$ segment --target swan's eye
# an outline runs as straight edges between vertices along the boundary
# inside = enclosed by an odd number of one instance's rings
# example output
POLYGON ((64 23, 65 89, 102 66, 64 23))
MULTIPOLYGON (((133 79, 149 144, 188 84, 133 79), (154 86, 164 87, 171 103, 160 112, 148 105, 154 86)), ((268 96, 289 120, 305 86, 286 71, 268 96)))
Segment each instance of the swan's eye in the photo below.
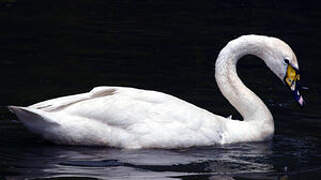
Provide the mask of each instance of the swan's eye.
POLYGON ((284 59, 284 61, 287 65, 288 64, 291 62, 287 59, 284 59))

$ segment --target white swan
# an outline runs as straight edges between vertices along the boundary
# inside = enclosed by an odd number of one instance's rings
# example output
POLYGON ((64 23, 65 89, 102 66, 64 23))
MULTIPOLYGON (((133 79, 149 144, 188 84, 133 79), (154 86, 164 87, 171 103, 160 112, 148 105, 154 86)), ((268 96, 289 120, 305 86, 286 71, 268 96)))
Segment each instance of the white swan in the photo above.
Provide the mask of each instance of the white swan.
POLYGON ((234 120, 216 115, 173 96, 159 92, 121 87, 96 87, 91 92, 53 99, 35 104, 28 107, 8 106, 30 131, 39 134, 48 140, 58 144, 81 145, 94 145, 124 148, 174 148, 255 141, 262 141, 271 139, 274 133, 274 123, 271 113, 262 101, 242 83, 237 74, 236 67, 237 61, 244 55, 251 54, 260 57, 274 73, 289 86, 299 104, 303 107, 303 100, 296 82, 300 79, 298 71, 299 67, 295 54, 287 44, 276 38, 257 35, 245 35, 229 42, 220 52, 215 65, 215 77, 220 90, 228 100, 242 115, 244 121, 234 120))

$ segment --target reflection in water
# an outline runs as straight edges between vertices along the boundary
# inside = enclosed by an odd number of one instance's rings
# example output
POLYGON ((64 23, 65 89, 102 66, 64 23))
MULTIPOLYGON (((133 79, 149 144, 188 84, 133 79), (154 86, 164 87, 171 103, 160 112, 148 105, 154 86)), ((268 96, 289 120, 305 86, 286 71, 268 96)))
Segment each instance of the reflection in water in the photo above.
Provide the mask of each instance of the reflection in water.
MULTIPOLYGON (((145 178, 162 179, 166 178, 173 179, 182 179, 195 177, 198 179, 218 179, 222 178, 229 179, 241 177, 246 179, 250 177, 254 179, 277 177, 285 177, 288 173, 283 171, 285 167, 284 162, 295 164, 299 164, 303 167, 309 164, 313 164, 313 159, 318 150, 314 150, 315 139, 300 138, 292 139, 282 136, 276 136, 274 142, 254 143, 246 143, 215 147, 198 147, 186 149, 166 150, 159 149, 125 150, 108 148, 92 147, 80 147, 47 145, 42 142, 29 147, 20 147, 19 151, 12 151, 8 148, 1 148, 0 152, 6 159, 7 163, 2 165, 1 169, 3 169, 6 177, 23 178, 38 178, 61 177, 87 177, 103 179, 115 179, 120 178, 137 179, 138 177, 145 178)), ((302 171, 297 167, 289 167, 289 174, 296 175, 296 172, 302 171)))
POLYGON ((65 176, 107 178, 120 178, 129 177, 164 178, 164 172, 166 177, 181 177, 193 175, 209 175, 213 176, 222 175, 228 175, 232 176, 237 174, 259 172, 273 172, 273 168, 272 163, 263 159, 272 155, 271 147, 271 143, 254 143, 252 144, 240 144, 221 147, 206 147, 176 150, 162 150, 158 149, 144 150, 125 150, 106 148, 84 147, 73 147, 45 146, 23 148, 15 161, 10 162, 11 171, 22 177, 54 177, 65 176), (28 169, 28 173, 26 173, 25 169, 28 169))

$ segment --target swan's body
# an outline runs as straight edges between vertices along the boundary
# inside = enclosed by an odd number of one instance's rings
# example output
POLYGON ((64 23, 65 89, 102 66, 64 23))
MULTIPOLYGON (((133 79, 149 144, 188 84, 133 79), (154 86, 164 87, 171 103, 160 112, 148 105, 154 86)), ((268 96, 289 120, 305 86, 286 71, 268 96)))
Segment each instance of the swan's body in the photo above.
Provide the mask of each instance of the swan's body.
POLYGON ((173 96, 159 92, 120 87, 98 87, 87 93, 63 97, 42 102, 26 107, 9 106, 10 110, 14 112, 27 128, 49 140, 59 144, 80 145, 91 145, 108 146, 124 148, 172 148, 232 143, 254 141, 264 141, 272 138, 274 131, 273 117, 268 109, 260 99, 241 82, 236 73, 236 62, 243 56, 247 54, 253 54, 263 59, 273 72, 282 79, 285 75, 286 66, 275 59, 287 57, 294 68, 298 69, 298 64, 292 50, 282 41, 275 38, 253 35, 247 35, 232 41, 221 51, 216 61, 215 76, 219 87, 223 94, 229 101, 243 116, 244 121, 234 120, 216 115, 173 96))

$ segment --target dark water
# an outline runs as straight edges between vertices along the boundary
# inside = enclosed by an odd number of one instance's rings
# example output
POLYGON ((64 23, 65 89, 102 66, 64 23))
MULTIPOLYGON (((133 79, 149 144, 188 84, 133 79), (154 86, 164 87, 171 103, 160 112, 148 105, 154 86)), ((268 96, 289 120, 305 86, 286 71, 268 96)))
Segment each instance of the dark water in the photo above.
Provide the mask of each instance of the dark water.
POLYGON ((91 1, 87 0, 69 1, 14 0, 0 0, 0 75, 1 81, 0 98, 0 179, 48 178, 93 179, 316 179, 321 175, 321 140, 320 83, 321 75, 319 69, 321 53, 320 34, 321 14, 319 5, 298 1, 267 1, 263 2, 241 1, 165 2, 143 1, 138 2, 124 1, 91 1), (259 95, 272 111, 275 121, 276 131, 274 139, 270 142, 260 143, 246 143, 223 146, 167 150, 152 149, 148 150, 125 150, 96 147, 77 147, 53 145, 28 132, 3 106, 10 105, 28 105, 51 98, 88 91, 94 86, 107 85, 128 86, 161 91, 174 95, 217 114, 239 118, 240 116, 219 93, 213 76, 214 62, 219 51, 228 41, 241 35, 250 33, 261 34, 279 37, 289 43, 297 55, 302 71, 302 82, 310 88, 303 93, 307 103, 303 110, 297 107, 289 92, 275 76, 256 57, 248 56, 244 57, 238 66, 240 75, 247 85, 259 95))

